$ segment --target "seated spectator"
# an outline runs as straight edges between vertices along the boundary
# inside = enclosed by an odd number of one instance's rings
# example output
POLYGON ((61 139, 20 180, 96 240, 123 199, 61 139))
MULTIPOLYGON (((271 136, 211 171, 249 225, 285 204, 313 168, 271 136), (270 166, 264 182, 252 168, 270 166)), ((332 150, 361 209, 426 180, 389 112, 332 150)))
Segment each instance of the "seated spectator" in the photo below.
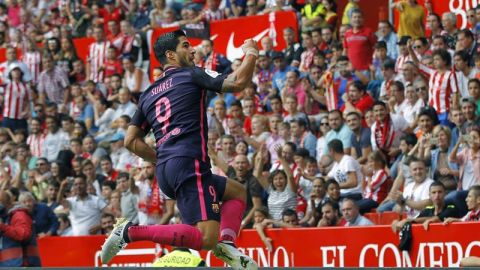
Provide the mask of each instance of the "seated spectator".
POLYGON ((374 225, 371 221, 360 214, 358 206, 354 200, 350 199, 347 198, 342 201, 342 212, 343 216, 347 223, 343 226, 349 227, 350 226, 369 226, 374 225))
POLYGON ((462 221, 479 221, 480 219, 480 187, 479 185, 475 185, 471 187, 470 186, 466 200, 466 202, 468 210, 467 214, 461 218, 453 218, 455 217, 446 218, 444 221, 445 224, 462 221))
POLYGON ((111 137, 110 142, 110 147, 111 151, 110 156, 111 157, 114 170, 119 171, 128 171, 132 166, 138 162, 138 157, 129 151, 124 147, 124 135, 120 133, 117 133, 111 137))
POLYGON ((272 240, 271 238, 267 237, 264 231, 265 228, 271 228, 273 227, 273 223, 269 223, 266 227, 263 223, 263 221, 267 219, 271 219, 270 215, 269 214, 268 209, 266 206, 262 206, 262 207, 254 209, 254 222, 253 227, 258 233, 261 239, 269 251, 273 251, 272 240))
POLYGON ((312 183, 312 190, 310 194, 310 198, 308 202, 306 214, 299 222, 302 226, 315 226, 318 222, 321 212, 316 209, 327 201, 325 180, 322 178, 315 178, 312 183))
POLYGON ((255 162, 255 166, 253 175, 257 178, 259 182, 269 195, 268 200, 268 207, 270 214, 274 220, 281 220, 281 214, 284 209, 296 209, 297 202, 296 197, 297 185, 294 180, 292 171, 285 158, 282 152, 282 148, 277 146, 277 154, 283 168, 282 171, 278 169, 271 173, 268 179, 263 173, 263 169, 261 165, 264 164, 266 152, 266 147, 262 145, 259 152, 256 157, 255 162))
POLYGON ((423 224, 424 229, 428 230, 430 223, 435 223, 442 222, 448 218, 457 218, 459 214, 458 210, 454 204, 447 204, 445 201, 446 189, 444 185, 440 182, 433 182, 429 188, 429 197, 433 204, 426 207, 420 213, 417 217, 413 218, 407 218, 400 221, 394 221, 392 224, 392 230, 396 232, 400 231, 404 224, 408 222, 413 223, 423 224))
POLYGON ((386 161, 384 155, 378 150, 371 153, 368 157, 368 166, 367 170, 369 174, 365 180, 366 187, 363 196, 365 198, 357 202, 359 208, 361 213, 370 212, 372 208, 376 208, 387 196, 391 185, 391 180, 387 171, 385 170, 386 166, 386 161))
POLYGON ((319 221, 317 225, 317 227, 327 227, 338 226, 342 226, 346 223, 345 222, 344 220, 340 218, 339 211, 339 207, 337 203, 328 201, 322 205, 322 217, 319 221))
POLYGON ((354 159, 350 156, 344 153, 343 143, 338 139, 334 139, 328 143, 328 147, 329 155, 333 158, 334 162, 333 166, 329 173, 328 172, 328 177, 336 180, 339 184, 342 198, 351 198, 357 200, 362 199, 361 188, 362 190, 363 176, 361 170, 360 164, 354 159))
POLYGON ((104 235, 108 235, 112 232, 114 228, 115 218, 112 214, 107 213, 103 213, 101 217, 101 234, 104 235))
POLYGON ((348 128, 352 131, 351 142, 351 156, 357 160, 361 164, 365 164, 367 160, 368 155, 372 150, 370 136, 371 138, 371 132, 370 128, 362 126, 362 115, 357 112, 353 111, 348 113, 347 113, 345 118, 347 123, 348 128))
POLYGON ((366 85, 359 81, 355 81, 350 84, 348 91, 342 98, 345 102, 340 109, 344 114, 348 114, 350 112, 357 112, 364 115, 366 111, 372 107, 374 103, 374 99, 367 92, 366 85))
POLYGON ((405 185, 403 192, 399 191, 394 191, 393 198, 397 204, 397 209, 401 212, 406 212, 408 217, 413 218, 417 216, 420 212, 422 210, 431 203, 429 196, 429 187, 435 181, 427 177, 427 174, 425 162, 422 160, 416 159, 412 159, 409 164, 410 172, 412 176, 414 181, 410 183, 405 185))
POLYGON ((73 236, 73 232, 70 220, 68 217, 68 215, 64 213, 62 213, 57 215, 58 217, 58 221, 59 225, 56 235, 61 236, 73 236))
POLYGON ((328 120, 329 126, 331 130, 326 134, 325 139, 325 146, 323 147, 324 155, 328 154, 329 149, 328 148, 328 143, 336 138, 342 142, 344 152, 347 154, 351 154, 351 142, 352 132, 344 122, 341 111, 335 110, 329 112, 328 116, 328 120))
POLYGON ((458 164, 459 168, 459 190, 449 193, 446 199, 449 202, 453 200, 462 215, 465 214, 464 208, 466 210, 465 201, 469 188, 475 185, 480 185, 480 158, 478 158, 480 154, 480 129, 476 128, 472 128, 467 135, 461 135, 451 152, 449 156, 449 162, 454 162, 458 164), (463 145, 463 149, 458 152, 460 145, 463 145))
POLYGON ((107 156, 103 156, 100 160, 100 164, 101 170, 102 175, 106 177, 105 181, 112 181, 112 182, 116 181, 119 172, 113 168, 112 161, 110 157, 111 156, 105 155, 107 156))
POLYGON ((299 148, 303 148, 307 149, 310 156, 312 157, 316 157, 316 147, 317 139, 310 131, 307 126, 307 124, 304 120, 300 119, 294 119, 290 121, 290 125, 292 137, 291 141, 295 143, 299 148))

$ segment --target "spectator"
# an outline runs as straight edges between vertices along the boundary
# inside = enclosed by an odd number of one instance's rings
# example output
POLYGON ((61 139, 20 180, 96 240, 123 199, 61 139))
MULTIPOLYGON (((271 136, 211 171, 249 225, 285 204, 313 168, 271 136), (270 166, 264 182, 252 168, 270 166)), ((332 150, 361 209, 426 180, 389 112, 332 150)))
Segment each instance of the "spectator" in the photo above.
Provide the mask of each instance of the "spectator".
MULTIPOLYGON (((106 211, 106 204, 103 200, 96 196, 89 195, 87 192, 87 184, 86 177, 82 175, 79 175, 74 178, 73 186, 77 192, 75 196, 62 199, 61 203, 66 210, 67 208, 70 213, 72 228, 74 236, 88 235, 92 232, 96 232, 101 226, 100 220, 101 214, 106 211)), ((59 197, 62 198, 68 181, 64 181, 61 185, 59 193, 59 197)))
POLYGON ((70 221, 67 214, 62 213, 57 215, 58 217, 59 229, 58 227, 57 234, 59 236, 73 236, 73 233, 70 221))
POLYGON ((365 198, 357 202, 357 205, 361 213, 370 212, 371 208, 376 208, 386 198, 388 193, 391 186, 391 180, 388 174, 385 169, 387 164, 384 155, 379 151, 374 151, 368 155, 368 174, 365 179, 366 187, 363 196, 365 198))
POLYGON ((9 81, 5 88, 5 93, 3 108, 3 117, 2 126, 8 128, 13 131, 20 129, 27 130, 27 122, 26 120, 30 114, 30 89, 23 81, 24 74, 18 64, 13 63, 8 66, 8 75, 9 81))
POLYGON ((345 34, 345 40, 343 44, 345 53, 352 62, 353 67, 357 70, 364 71, 368 71, 370 63, 372 62, 373 48, 376 42, 376 38, 370 28, 364 26, 364 20, 362 11, 358 9, 352 10, 351 21, 352 29, 348 30, 345 34))
POLYGON ((479 221, 480 219, 480 186, 476 185, 469 187, 469 189, 468 194, 466 200, 466 202, 469 212, 464 216, 461 219, 452 217, 446 218, 444 221, 445 225, 453 222, 464 221, 479 221))
POLYGON ((67 73, 61 68, 55 65, 54 61, 53 56, 49 54, 45 54, 42 59, 43 69, 39 77, 39 83, 37 89, 39 93, 39 101, 44 104, 47 101, 53 103, 66 105, 68 100, 70 96, 69 87, 70 83, 68 79, 67 73))
POLYGON ((46 236, 51 236, 56 235, 59 226, 57 218, 51 208, 50 208, 45 204, 40 202, 36 202, 32 194, 28 192, 22 192, 19 197, 19 201, 29 212, 33 219, 34 225, 34 232, 38 238, 42 238, 46 236))
POLYGON ((413 223, 419 223, 423 224, 424 229, 428 231, 429 224, 434 223, 442 222, 449 218, 454 218, 458 217, 458 210, 454 204, 446 204, 445 200, 446 190, 444 186, 441 182, 433 182, 429 188, 429 197, 433 204, 426 207, 420 213, 417 217, 413 218, 407 218, 400 221, 394 221, 392 224, 392 229, 396 232, 400 231, 404 224, 408 222, 413 223))
POLYGON ((329 127, 332 129, 325 135, 325 143, 324 150, 323 154, 327 154, 329 149, 328 148, 328 144, 333 140, 341 140, 343 149, 347 155, 351 153, 351 138, 353 134, 351 130, 343 122, 342 113, 337 110, 333 110, 328 113, 328 117, 329 127))
POLYGON ((58 128, 57 121, 53 116, 47 116, 45 121, 47 126, 48 132, 45 138, 43 147, 42 152, 42 157, 47 157, 48 161, 52 161, 56 160, 58 155, 60 151, 67 146, 69 141, 68 134, 62 131, 58 128))
POLYGON ((347 125, 352 132, 351 141, 352 148, 351 149, 351 156, 357 160, 360 164, 364 164, 367 160, 368 156, 372 150, 370 138, 371 132, 369 128, 362 126, 362 116, 357 112, 354 111, 347 113, 345 118, 347 123, 347 125))
POLYGON ((255 162, 254 175, 265 190, 269 193, 268 202, 268 208, 270 214, 274 220, 281 220, 281 212, 285 209, 296 209, 296 197, 297 185, 293 178, 293 174, 282 151, 281 147, 276 148, 278 159, 279 159, 284 170, 274 170, 268 180, 263 174, 261 163, 264 164, 266 147, 262 146, 259 153, 256 158, 255 162))
POLYGON ((337 203, 328 201, 323 204, 321 210, 322 208, 322 217, 319 221, 317 225, 317 227, 324 227, 343 226, 341 225, 345 223, 341 219, 339 215, 339 207, 337 203))
POLYGON ((423 160, 413 159, 410 162, 410 171, 412 175, 414 182, 405 185, 403 192, 397 191, 394 194, 394 199, 397 204, 397 208, 402 212, 406 212, 408 217, 412 218, 417 216, 420 212, 422 210, 431 203, 429 196, 429 187, 434 181, 426 176, 427 174, 425 162, 423 160))
POLYGON ((374 225, 371 221, 360 214, 358 206, 354 200, 348 198, 343 200, 342 205, 342 214, 346 221, 346 223, 344 226, 348 227, 353 226, 369 226, 374 225))
POLYGON ((103 213, 101 217, 101 234, 104 235, 108 235, 113 231, 114 227, 114 223, 115 217, 111 214, 107 213, 103 213))
POLYGON ((328 175, 329 178, 334 178, 339 184, 341 192, 343 198, 350 198, 356 200, 362 199, 361 190, 363 181, 363 177, 361 171, 360 164, 354 159, 350 156, 344 153, 343 143, 339 139, 334 139, 328 143, 327 148, 328 146, 329 155, 333 158, 334 162, 333 166, 328 175))
POLYGON ((2 222, 0 225, 0 231, 2 234, 2 251, 6 252, 9 250, 14 251, 16 247, 20 250, 13 253, 14 255, 11 259, 3 258, 0 259, 0 267, 15 267, 28 266, 37 267, 41 266, 40 257, 39 259, 38 252, 37 242, 34 232, 33 234, 34 228, 33 221, 29 214, 27 209, 18 205, 14 205, 11 197, 8 192, 1 190, 0 193, 0 203, 4 206, 4 210, 1 213, 0 217, 2 222), (22 249, 21 246, 28 247, 28 249, 22 249), (26 251, 30 249, 30 253, 26 251))
POLYGON ((243 154, 236 155, 233 162, 233 166, 230 166, 222 160, 216 155, 215 151, 209 151, 209 155, 215 165, 221 169, 229 178, 237 181, 245 186, 247 193, 246 204, 246 208, 244 216, 241 225, 248 228, 252 226, 252 222, 254 218, 254 209, 262 207, 262 188, 257 179, 252 173, 249 162, 247 157, 243 154))
POLYGON ((118 178, 116 182, 117 182, 117 188, 122 192, 121 197, 121 207, 122 217, 124 217, 134 224, 139 224, 138 217, 138 194, 134 194, 132 188, 132 187, 136 187, 135 186, 128 173, 120 173, 118 178))
POLYGON ((298 147, 307 149, 310 156, 316 157, 316 146, 317 140, 315 136, 307 129, 307 124, 304 120, 300 119, 298 120, 294 119, 290 121, 290 125, 292 136, 292 140, 298 147))

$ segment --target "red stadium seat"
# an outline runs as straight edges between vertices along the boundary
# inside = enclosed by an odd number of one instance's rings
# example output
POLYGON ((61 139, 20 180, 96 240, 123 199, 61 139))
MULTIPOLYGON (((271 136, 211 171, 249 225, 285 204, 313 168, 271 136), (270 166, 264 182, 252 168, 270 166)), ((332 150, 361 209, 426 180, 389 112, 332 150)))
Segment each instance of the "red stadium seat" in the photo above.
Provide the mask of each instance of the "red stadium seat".
POLYGON ((384 212, 380 214, 380 220, 379 224, 382 225, 389 225, 395 220, 399 220, 401 219, 401 215, 399 213, 391 211, 387 211, 389 212, 384 212))
POLYGON ((380 219, 380 214, 375 212, 369 212, 371 213, 366 213, 363 215, 375 224, 375 225, 379 225, 380 219))

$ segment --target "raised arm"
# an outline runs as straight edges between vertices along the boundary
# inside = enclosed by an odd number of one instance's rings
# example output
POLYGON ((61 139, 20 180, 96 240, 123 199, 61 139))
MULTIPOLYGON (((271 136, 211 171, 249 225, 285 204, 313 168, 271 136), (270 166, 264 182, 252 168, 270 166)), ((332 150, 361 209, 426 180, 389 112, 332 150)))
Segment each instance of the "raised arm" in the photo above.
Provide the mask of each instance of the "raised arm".
POLYGON ((242 63, 238 69, 227 77, 224 81, 222 87, 222 91, 225 92, 229 91, 234 92, 239 92, 243 90, 252 80, 254 70, 256 62, 258 55, 258 46, 256 40, 250 39, 244 42, 242 49, 245 54, 245 58, 243 59, 242 63))
POLYGON ((275 148, 275 150, 277 153, 278 158, 280 161, 282 165, 283 169, 287 176, 287 182, 291 190, 291 191, 296 193, 298 188, 294 178, 293 173, 288 163, 283 155, 282 151, 282 147, 279 145, 278 144, 275 148))
POLYGON ((253 174, 257 179, 260 185, 266 190, 268 189, 269 185, 269 180, 263 174, 263 165, 266 160, 265 156, 267 152, 266 147, 264 144, 262 144, 255 158, 255 165, 254 169, 253 174))

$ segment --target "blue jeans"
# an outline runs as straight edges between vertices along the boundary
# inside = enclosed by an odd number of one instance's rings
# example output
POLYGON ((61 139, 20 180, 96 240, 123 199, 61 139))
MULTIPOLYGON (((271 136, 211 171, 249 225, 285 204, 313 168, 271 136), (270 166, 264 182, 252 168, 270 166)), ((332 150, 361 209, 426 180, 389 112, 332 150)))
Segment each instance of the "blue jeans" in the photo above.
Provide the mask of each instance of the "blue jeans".
POLYGON ((468 211, 468 208, 465 201, 468 194, 468 191, 461 190, 463 191, 453 191, 447 194, 445 198, 445 202, 447 205, 450 204, 454 204, 457 208, 460 216, 464 216, 468 211))
POLYGON ((376 213, 380 213, 388 211, 392 211, 396 204, 394 201, 388 201, 384 203, 377 207, 376 211, 378 212, 376 213))

